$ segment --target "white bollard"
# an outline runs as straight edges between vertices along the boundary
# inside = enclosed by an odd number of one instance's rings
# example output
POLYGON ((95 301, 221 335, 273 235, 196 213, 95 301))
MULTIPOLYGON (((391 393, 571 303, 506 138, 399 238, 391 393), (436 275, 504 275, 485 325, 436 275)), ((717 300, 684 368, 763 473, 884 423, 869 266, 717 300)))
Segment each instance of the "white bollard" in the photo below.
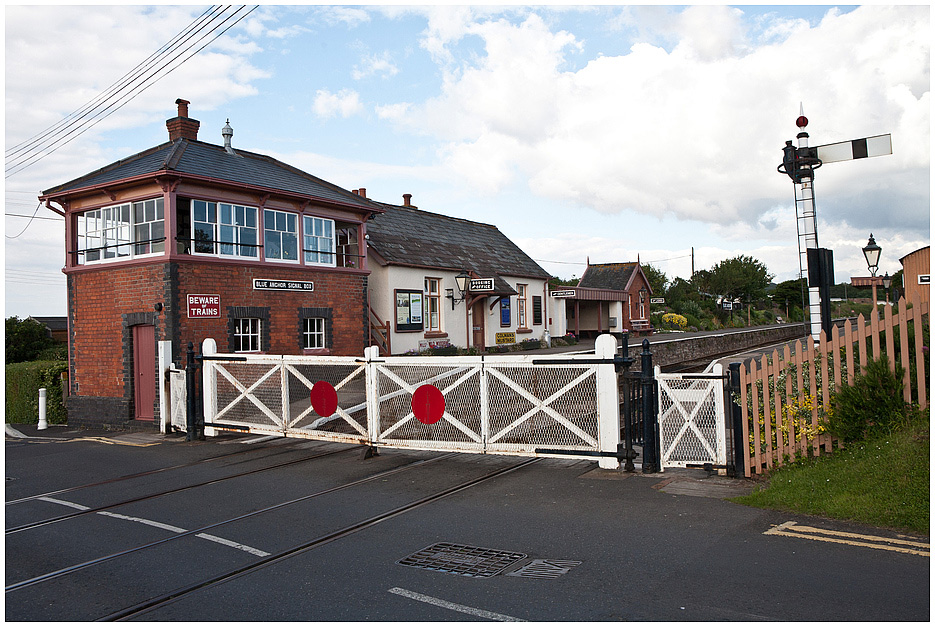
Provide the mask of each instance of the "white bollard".
POLYGON ((44 430, 48 428, 48 425, 46 417, 46 400, 47 392, 46 388, 39 388, 39 411, 38 430, 44 430))

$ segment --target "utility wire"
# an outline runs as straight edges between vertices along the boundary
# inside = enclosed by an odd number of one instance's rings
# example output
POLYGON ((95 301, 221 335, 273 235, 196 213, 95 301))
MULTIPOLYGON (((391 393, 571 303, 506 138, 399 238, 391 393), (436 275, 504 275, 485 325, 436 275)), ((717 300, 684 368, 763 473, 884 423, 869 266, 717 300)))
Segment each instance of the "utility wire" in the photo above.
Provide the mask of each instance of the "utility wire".
POLYGON ((41 206, 41 202, 37 204, 36 208, 33 213, 33 215, 27 223, 20 233, 15 236, 11 237, 5 234, 3 235, 8 239, 16 239, 23 235, 32 223, 35 218, 38 211, 41 206))
MULTIPOLYGON (((165 69, 188 51, 187 49, 174 56, 160 67, 142 79, 138 79, 134 82, 146 81, 129 94, 120 97, 122 101, 118 101, 109 105, 99 113, 95 115, 97 119, 92 123, 86 122, 57 140, 58 145, 43 153, 39 152, 31 157, 19 160, 7 168, 6 179, 23 170, 43 158, 53 153, 105 119, 142 93, 156 82, 160 80, 175 70, 253 12, 259 5, 255 5, 242 15, 237 16, 244 7, 239 8, 230 16, 225 17, 223 22, 211 32, 217 33, 209 41, 183 58, 173 68, 165 69), (235 18, 232 24, 226 23, 235 18), (222 26, 223 30, 216 32, 222 26), (165 70, 165 74, 158 75, 165 70), (72 135, 69 139, 64 139, 72 135)), ((207 34, 201 37, 199 41, 207 36, 207 34)))
POLYGON ((82 119, 91 111, 97 108, 99 102, 109 97, 118 87, 122 90, 121 85, 126 82, 141 70, 146 68, 157 56, 162 56, 170 46, 191 31, 195 23, 218 8, 215 6, 208 9, 197 18, 184 30, 119 79, 99 95, 49 128, 7 150, 4 156, 8 159, 20 153, 31 144, 38 142, 63 127, 69 126, 72 119, 82 119))

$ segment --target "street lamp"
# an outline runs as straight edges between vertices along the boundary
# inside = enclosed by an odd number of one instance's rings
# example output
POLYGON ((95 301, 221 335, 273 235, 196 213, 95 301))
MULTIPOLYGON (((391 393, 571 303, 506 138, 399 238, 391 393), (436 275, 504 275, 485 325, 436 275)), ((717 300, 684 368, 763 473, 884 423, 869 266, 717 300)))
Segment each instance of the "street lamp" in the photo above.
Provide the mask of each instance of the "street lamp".
POLYGON ((892 280, 890 276, 887 272, 883 278, 882 281, 883 286, 886 290, 886 299, 887 305, 890 301, 889 300, 890 297, 889 290, 892 280))
POLYGON ((877 294, 877 284, 875 280, 881 251, 881 249, 876 243, 871 232, 868 244, 862 250, 871 273, 872 295, 874 306, 874 312, 876 316, 877 294))
POLYGON ((875 277, 878 268, 878 264, 881 252, 882 249, 876 243, 871 232, 868 244, 862 250, 872 277, 875 277))
POLYGON ((465 301, 465 294, 470 276, 470 274, 463 268, 460 273, 455 278, 456 284, 461 296, 460 298, 455 298, 453 291, 449 296, 452 300, 452 310, 454 310, 456 304, 465 301))

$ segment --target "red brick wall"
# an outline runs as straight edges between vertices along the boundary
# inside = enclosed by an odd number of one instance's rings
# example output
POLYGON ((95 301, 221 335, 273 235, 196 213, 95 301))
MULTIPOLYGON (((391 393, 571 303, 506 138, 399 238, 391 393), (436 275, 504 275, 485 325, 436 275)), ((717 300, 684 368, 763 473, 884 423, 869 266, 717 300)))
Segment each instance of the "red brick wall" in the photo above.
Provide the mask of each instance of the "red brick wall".
MULTIPOLYGON (((187 342, 193 342, 197 353, 203 339, 214 337, 221 352, 229 351, 228 307, 269 307, 268 333, 269 343, 262 352, 272 354, 301 354, 299 308, 331 308, 331 354, 360 356, 366 344, 365 309, 367 276, 362 273, 219 263, 209 261, 98 266, 71 274, 69 288, 69 314, 71 321, 71 392, 76 403, 84 403, 75 415, 79 422, 91 420, 92 416, 77 416, 86 413, 129 413, 132 408, 132 349, 126 324, 155 321, 157 341, 170 340, 173 344, 173 362, 184 367, 187 342), (188 319, 186 300, 187 294, 216 294, 220 295, 221 317, 216 319, 188 319), (253 290, 253 278, 314 281, 314 292, 253 290), (121 399, 116 405, 104 403, 100 412, 94 402, 121 399), (163 303, 163 310, 157 314, 154 308, 156 303, 163 303)), ((111 416, 97 420, 105 424, 117 424, 127 416, 111 416)))
MULTIPOLYGON (((82 396, 124 396, 125 374, 122 314, 154 311, 154 304, 163 301, 163 264, 110 268, 102 266, 100 271, 77 273, 73 276, 73 297, 69 303, 69 313, 71 317, 73 381, 82 396)), ((159 325, 156 332, 157 340, 164 339, 164 327, 159 325)))
POLYGON ((264 352, 275 354, 300 354, 298 308, 303 307, 332 308, 333 342, 331 355, 362 355, 367 342, 364 336, 366 275, 336 271, 314 271, 300 268, 245 266, 231 264, 179 263, 178 268, 178 307, 180 326, 180 340, 184 346, 191 340, 196 346, 207 337, 215 338, 220 352, 228 351, 228 307, 266 307, 270 308, 269 329, 270 347, 264 347, 264 352), (216 294, 220 295, 221 315, 220 319, 191 319, 187 317, 186 298, 188 294, 216 294), (259 290, 253 290, 253 279, 301 280, 314 282, 314 292, 259 290))

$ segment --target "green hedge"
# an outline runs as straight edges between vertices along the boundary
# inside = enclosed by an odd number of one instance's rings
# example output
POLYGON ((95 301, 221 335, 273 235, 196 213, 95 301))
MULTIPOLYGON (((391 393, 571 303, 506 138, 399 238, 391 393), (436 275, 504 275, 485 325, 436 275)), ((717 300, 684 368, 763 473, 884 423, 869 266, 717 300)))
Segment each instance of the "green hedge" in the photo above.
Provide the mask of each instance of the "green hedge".
POLYGON ((6 365, 6 400, 5 404, 6 422, 16 424, 32 424, 38 422, 38 390, 44 387, 47 391, 46 417, 49 424, 67 424, 67 414, 63 402, 61 373, 67 372, 68 364, 63 361, 34 361, 6 365))

